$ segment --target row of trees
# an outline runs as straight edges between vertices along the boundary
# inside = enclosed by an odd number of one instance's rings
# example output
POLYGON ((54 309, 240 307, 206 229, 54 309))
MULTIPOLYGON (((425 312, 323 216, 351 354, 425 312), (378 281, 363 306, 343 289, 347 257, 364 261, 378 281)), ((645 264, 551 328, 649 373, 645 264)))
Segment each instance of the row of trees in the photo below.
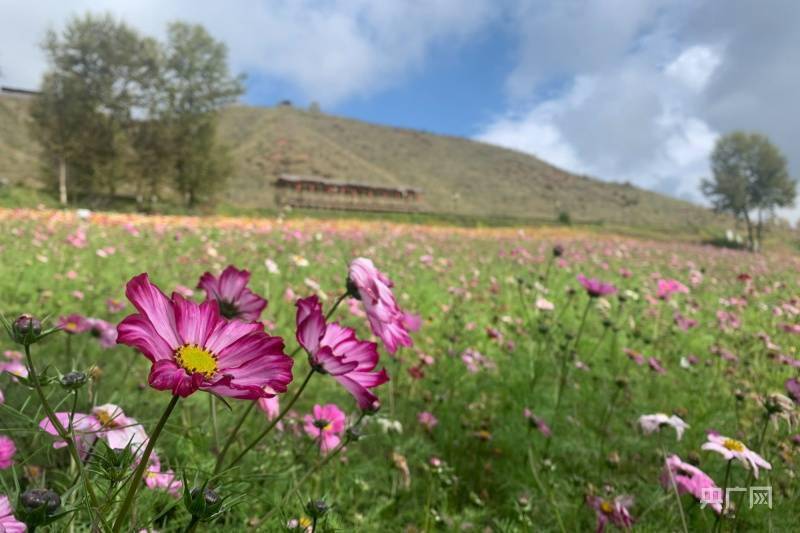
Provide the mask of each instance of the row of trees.
POLYGON ((763 135, 756 133, 735 132, 718 139, 711 157, 712 178, 702 181, 701 191, 707 196, 717 210, 732 213, 736 218, 744 221, 747 229, 749 248, 754 251, 760 246, 765 221, 774 217, 776 209, 794 206, 796 194, 796 183, 789 175, 787 161, 778 148, 763 135))
POLYGON ((61 202, 65 203, 74 192, 95 197, 120 194, 134 196, 145 208, 161 198, 177 196, 190 207, 213 199, 230 173, 231 165, 227 150, 216 141, 217 111, 243 93, 242 78, 230 75, 226 45, 214 40, 203 27, 179 22, 169 25, 165 43, 146 37, 109 15, 97 16, 87 15, 72 20, 61 35, 50 30, 43 44, 49 64, 32 111, 35 134, 44 149, 47 177, 58 190, 61 202))

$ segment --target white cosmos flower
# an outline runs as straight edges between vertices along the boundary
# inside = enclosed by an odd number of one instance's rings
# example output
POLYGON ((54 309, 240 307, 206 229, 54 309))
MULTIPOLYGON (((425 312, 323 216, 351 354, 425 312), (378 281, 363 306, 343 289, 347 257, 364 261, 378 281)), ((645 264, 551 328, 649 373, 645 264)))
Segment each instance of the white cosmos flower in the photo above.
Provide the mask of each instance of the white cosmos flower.
POLYGON ((745 444, 740 441, 717 434, 713 433, 709 433, 707 442, 700 447, 704 450, 714 451, 721 454, 727 460, 737 459, 747 468, 753 467, 754 478, 758 479, 759 467, 769 470, 771 470, 771 464, 765 460, 758 454, 747 448, 745 444))
POLYGON ((657 414, 643 415, 637 420, 639 425, 645 434, 651 434, 656 431, 659 431, 661 427, 668 425, 675 429, 678 440, 681 440, 683 433, 689 426, 679 417, 675 415, 669 416, 663 413, 655 413, 657 414))

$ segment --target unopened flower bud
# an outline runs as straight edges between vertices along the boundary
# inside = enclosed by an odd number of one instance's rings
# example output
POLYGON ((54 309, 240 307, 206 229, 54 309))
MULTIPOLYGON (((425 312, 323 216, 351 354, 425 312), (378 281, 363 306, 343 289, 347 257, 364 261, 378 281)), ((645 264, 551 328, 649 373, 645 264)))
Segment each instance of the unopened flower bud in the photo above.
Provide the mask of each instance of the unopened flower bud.
POLYGON ((355 299, 360 300, 361 296, 357 286, 349 276, 346 281, 346 294, 355 299))
POLYGON ((362 409, 362 412, 366 415, 370 416, 375 414, 380 410, 381 406, 381 405, 380 401, 376 399, 371 405, 367 408, 362 409))
POLYGON ((325 515, 328 512, 329 508, 328 504, 322 499, 310 500, 306 506, 306 510, 311 517, 318 519, 325 515))
POLYGON ((87 382, 88 377, 85 372, 76 371, 72 371, 63 375, 60 379, 60 383, 65 389, 70 390, 76 390, 80 388, 87 382))
POLYGON ((22 314, 13 322, 12 329, 13 340, 18 343, 24 345, 29 345, 34 343, 41 334, 42 328, 40 320, 29 314, 22 314))
POLYGON ((794 403, 791 399, 784 395, 779 393, 772 393, 767 396, 765 403, 765 407, 770 414, 785 413, 794 411, 794 403))
POLYGON ((552 249, 552 255, 555 257, 560 257, 563 255, 564 251, 564 247, 560 244, 556 244, 552 249))
POLYGON ((363 432, 359 426, 352 426, 346 429, 346 435, 349 441, 357 441, 363 436, 363 432))
POLYGON ((193 516, 201 520, 207 520, 213 517, 221 509, 222 503, 222 499, 214 490, 207 488, 196 488, 184 494, 184 502, 188 512, 193 516))
POLYGON ((16 513, 17 517, 25 523, 29 529, 33 530, 39 526, 47 524, 53 514, 57 512, 61 504, 61 500, 58 494, 51 490, 47 489, 31 489, 22 493, 19 498, 19 505, 16 513))

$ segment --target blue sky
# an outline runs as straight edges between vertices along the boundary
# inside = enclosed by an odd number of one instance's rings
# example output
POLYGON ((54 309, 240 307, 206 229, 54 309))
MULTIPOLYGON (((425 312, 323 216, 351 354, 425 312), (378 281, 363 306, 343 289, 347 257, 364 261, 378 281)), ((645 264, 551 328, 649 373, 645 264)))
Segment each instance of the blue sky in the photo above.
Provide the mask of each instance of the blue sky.
MULTIPOLYGON (((324 106, 326 112, 380 124, 417 129, 438 133, 468 137, 478 134, 483 126, 505 110, 504 80, 514 65, 514 44, 500 22, 495 22, 475 39, 460 46, 457 50, 442 44, 432 47, 419 69, 395 85, 374 93, 349 99, 324 106)), ((287 97, 296 105, 306 107, 312 99, 300 88, 284 82, 278 78, 263 77, 257 74, 250 77, 245 102, 256 105, 271 105, 287 97)))
MULTIPOLYGON (((253 0, 225 3, 208 0, 45 0, 35 3, 0 0, 0 84, 35 87, 46 66, 37 44, 47 28, 62 28, 70 16, 88 11, 110 11, 149 36, 162 37, 167 22, 178 19, 202 24, 218 39, 228 43, 233 70, 248 74, 247 102, 267 106, 285 98, 304 106, 318 100, 324 111, 376 123, 462 136, 527 152, 569 170, 606 180, 631 182, 643 187, 702 203, 698 183, 709 174, 708 157, 718 136, 738 128, 766 133, 787 155, 793 175, 800 175, 800 125, 796 103, 800 88, 800 1, 772 0, 767 5, 747 0, 597 0, 253 0)), ((788 212, 795 219, 800 210, 788 212)))

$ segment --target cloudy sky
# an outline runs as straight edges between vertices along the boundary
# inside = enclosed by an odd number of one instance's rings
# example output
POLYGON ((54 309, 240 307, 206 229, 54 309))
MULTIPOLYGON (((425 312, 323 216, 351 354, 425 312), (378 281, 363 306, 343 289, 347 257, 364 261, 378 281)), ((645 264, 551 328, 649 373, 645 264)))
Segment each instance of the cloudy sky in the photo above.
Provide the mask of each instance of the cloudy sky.
POLYGON ((166 22, 179 19, 200 23, 229 45, 232 68, 248 75, 247 103, 269 105, 287 97, 301 106, 317 100, 325 111, 375 122, 469 137, 529 152, 566 169, 608 180, 625 181, 699 202, 698 181, 709 173, 708 156, 717 136, 738 128, 766 133, 788 157, 793 175, 800 177, 800 112, 795 100, 800 94, 800 2, 793 0, 651 0, 308 0, 219 2, 208 0, 70 0, 26 2, 0 0, 0 84, 35 88, 46 65, 37 45, 47 28, 61 29, 69 17, 87 11, 111 11, 148 35, 163 36, 166 22))

